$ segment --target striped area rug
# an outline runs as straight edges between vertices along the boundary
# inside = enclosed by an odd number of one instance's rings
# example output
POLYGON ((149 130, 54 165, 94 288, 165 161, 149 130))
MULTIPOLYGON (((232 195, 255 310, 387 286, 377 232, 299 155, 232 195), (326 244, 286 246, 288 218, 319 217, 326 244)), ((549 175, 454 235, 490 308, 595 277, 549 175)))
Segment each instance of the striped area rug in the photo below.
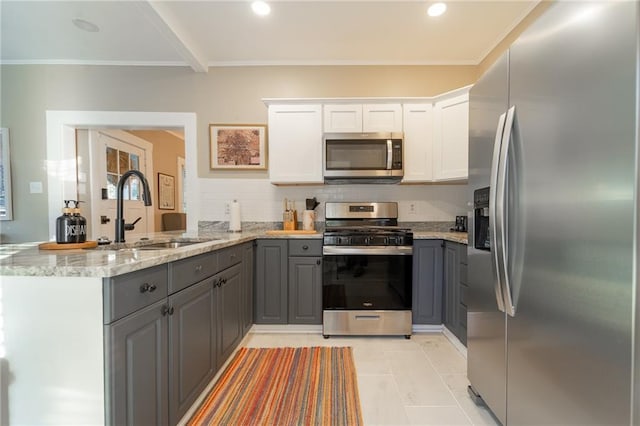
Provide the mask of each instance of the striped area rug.
POLYGON ((359 425, 363 424, 351 347, 306 347, 302 348, 240 348, 188 425, 359 425))

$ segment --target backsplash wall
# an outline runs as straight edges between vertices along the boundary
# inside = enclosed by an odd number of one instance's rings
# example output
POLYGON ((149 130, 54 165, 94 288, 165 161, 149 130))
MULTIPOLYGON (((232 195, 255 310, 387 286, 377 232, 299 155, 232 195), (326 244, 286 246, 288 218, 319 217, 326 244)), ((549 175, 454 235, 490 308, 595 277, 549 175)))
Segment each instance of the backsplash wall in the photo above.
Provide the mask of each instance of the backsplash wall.
MULTIPOLYGON (((305 209, 305 199, 316 197, 321 204, 316 208, 317 220, 324 221, 324 203, 328 201, 397 201, 399 205, 399 221, 404 222, 441 221, 454 221, 456 215, 467 215, 467 184, 431 185, 319 185, 291 186, 274 186, 265 179, 200 179, 200 211, 198 216, 200 221, 229 221, 229 215, 225 213, 226 205, 236 199, 241 205, 241 220, 249 222, 282 222, 283 198, 295 201, 295 207, 299 212, 305 209)), ((191 213, 187 204, 187 213, 191 213)))

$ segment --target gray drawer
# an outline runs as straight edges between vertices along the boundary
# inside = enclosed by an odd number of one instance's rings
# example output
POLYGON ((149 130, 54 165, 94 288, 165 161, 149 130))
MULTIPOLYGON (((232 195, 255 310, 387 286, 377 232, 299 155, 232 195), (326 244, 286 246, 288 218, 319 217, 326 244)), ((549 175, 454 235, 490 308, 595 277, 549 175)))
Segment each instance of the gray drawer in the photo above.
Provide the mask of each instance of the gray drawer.
POLYGON ((108 324, 162 299, 167 297, 168 291, 168 281, 167 264, 137 271, 123 275, 103 279, 104 313, 103 311, 104 323, 108 324))
POLYGON ((170 277, 169 290, 169 294, 172 294, 213 275, 218 272, 218 261, 217 252, 211 252, 173 262, 169 264, 169 273, 170 277))
POLYGON ((289 256, 322 256, 322 239, 290 239, 288 243, 289 243, 289 256))
POLYGON ((217 272, 225 269, 236 264, 240 263, 242 259, 242 246, 235 246, 220 250, 216 252, 218 257, 218 268, 217 272))

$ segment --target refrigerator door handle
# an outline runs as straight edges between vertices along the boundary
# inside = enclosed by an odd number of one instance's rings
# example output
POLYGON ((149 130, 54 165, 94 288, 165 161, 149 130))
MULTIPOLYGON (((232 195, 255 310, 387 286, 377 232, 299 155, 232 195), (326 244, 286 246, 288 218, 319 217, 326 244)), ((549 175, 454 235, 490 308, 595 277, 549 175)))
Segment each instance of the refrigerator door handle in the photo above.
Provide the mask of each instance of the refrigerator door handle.
POLYGON ((511 144, 515 114, 515 106, 512 106, 507 113, 502 140, 498 169, 496 197, 496 235, 496 239, 498 248, 498 262, 501 279, 502 291, 504 307, 508 315, 515 316, 515 308, 512 301, 512 296, 511 287, 507 270, 508 261, 507 248, 507 232, 506 225, 507 205, 505 201, 507 185, 507 167, 509 152, 511 144))
POLYGON ((498 188, 498 174, 501 148, 505 122, 507 113, 503 113, 499 118, 495 137, 490 176, 489 207, 489 230, 490 236, 491 256, 493 267, 495 274, 494 287, 498 308, 501 312, 505 312, 501 269, 499 262, 500 257, 498 241, 496 232, 497 228, 497 220, 496 216, 498 212, 496 208, 498 188))

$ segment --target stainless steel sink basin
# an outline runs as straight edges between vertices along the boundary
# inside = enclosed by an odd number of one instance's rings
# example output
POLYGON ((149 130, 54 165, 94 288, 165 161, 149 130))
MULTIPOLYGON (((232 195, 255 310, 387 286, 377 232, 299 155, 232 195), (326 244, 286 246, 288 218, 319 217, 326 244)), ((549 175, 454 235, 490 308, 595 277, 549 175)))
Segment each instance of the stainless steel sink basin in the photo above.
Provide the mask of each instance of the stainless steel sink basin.
POLYGON ((141 241, 133 243, 121 243, 99 246, 96 249, 103 250, 113 250, 117 251, 128 250, 156 250, 175 249, 196 244, 215 241, 219 241, 219 239, 213 238, 198 238, 196 239, 180 239, 165 241, 141 241))
POLYGON ((142 245, 143 246, 134 247, 139 250, 150 250, 169 249, 173 249, 187 246, 200 243, 207 242, 205 241, 167 241, 165 242, 160 242, 142 245))

